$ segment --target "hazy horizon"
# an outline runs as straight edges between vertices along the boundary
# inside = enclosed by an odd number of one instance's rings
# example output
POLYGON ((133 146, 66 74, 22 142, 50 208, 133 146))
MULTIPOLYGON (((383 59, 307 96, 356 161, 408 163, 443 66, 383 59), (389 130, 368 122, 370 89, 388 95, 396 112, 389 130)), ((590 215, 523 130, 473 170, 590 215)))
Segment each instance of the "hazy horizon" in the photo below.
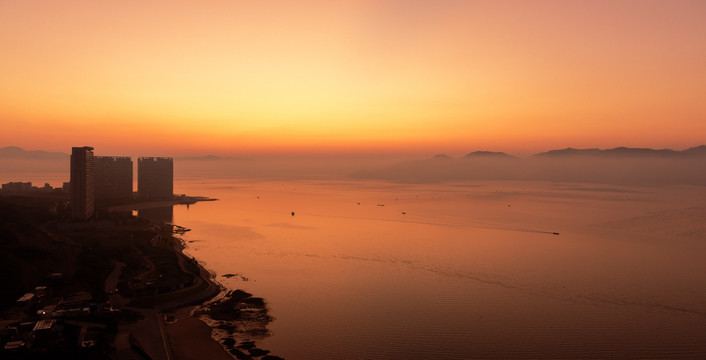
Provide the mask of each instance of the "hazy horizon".
MULTIPOLYGON (((338 179, 381 180, 408 183, 436 183, 454 181, 505 180, 574 182, 646 186, 683 184, 706 185, 706 146, 691 147, 692 152, 621 148, 603 150, 573 151, 569 149, 557 149, 523 158, 511 156, 500 156, 494 153, 475 153, 454 158, 445 155, 423 156, 388 154, 383 156, 372 154, 318 154, 310 155, 294 154, 245 157, 201 158, 174 158, 174 177, 179 178, 213 178, 310 179, 338 179)), ((14 156, 0 156, 0 181, 32 181, 41 184, 47 182, 56 187, 69 179, 69 156, 16 151, 14 156)), ((105 156, 96 148, 95 156, 105 156)))
POLYGON ((183 150, 164 150, 160 152, 140 152, 131 146, 124 146, 116 150, 98 148, 92 144, 72 144, 67 148, 50 149, 45 147, 33 148, 27 148, 13 144, 0 145, 0 150, 8 148, 17 148, 26 154, 33 152, 49 153, 49 155, 62 154, 68 156, 72 147, 79 146, 90 146, 94 148, 98 156, 121 156, 140 157, 165 156, 180 160, 209 160, 209 158, 216 158, 236 160, 252 160, 257 158, 312 157, 328 158, 332 157, 349 158, 383 157, 396 158, 416 158, 420 159, 440 155, 444 155, 454 158, 461 158, 475 152, 487 152, 502 153, 519 158, 526 158, 552 151, 569 149, 582 150, 604 150, 625 148, 634 149, 669 150, 678 152, 699 147, 706 146, 706 139, 701 143, 688 144, 680 147, 652 147, 642 144, 631 146, 619 143, 613 146, 602 147, 589 145, 582 147, 570 144, 549 148, 550 147, 538 148, 530 152, 511 152, 497 146, 481 147, 474 147, 470 145, 467 150, 457 150, 449 152, 440 151, 444 148, 412 151, 395 150, 379 151, 373 149, 362 149, 362 151, 316 152, 297 151, 293 152, 242 152, 238 153, 230 152, 183 152, 183 150))

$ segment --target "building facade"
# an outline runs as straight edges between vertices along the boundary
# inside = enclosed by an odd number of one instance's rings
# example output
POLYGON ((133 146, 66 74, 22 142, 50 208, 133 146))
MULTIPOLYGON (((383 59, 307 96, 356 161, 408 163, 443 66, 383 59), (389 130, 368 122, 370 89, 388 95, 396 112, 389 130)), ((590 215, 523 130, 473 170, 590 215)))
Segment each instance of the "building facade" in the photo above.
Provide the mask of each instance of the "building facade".
POLYGON ((84 146, 86 147, 73 147, 70 162, 70 180, 71 184, 70 199, 71 215, 73 220, 84 220, 88 219, 93 215, 94 209, 94 172, 93 163, 94 159, 92 147, 84 146))
POLYGON ((95 200, 99 201, 106 200, 131 199, 133 193, 133 163, 131 157, 105 156, 94 156, 95 187, 95 200))
POLYGON ((173 159, 169 157, 142 157, 138 159, 138 194, 141 199, 171 199, 173 196, 173 159))

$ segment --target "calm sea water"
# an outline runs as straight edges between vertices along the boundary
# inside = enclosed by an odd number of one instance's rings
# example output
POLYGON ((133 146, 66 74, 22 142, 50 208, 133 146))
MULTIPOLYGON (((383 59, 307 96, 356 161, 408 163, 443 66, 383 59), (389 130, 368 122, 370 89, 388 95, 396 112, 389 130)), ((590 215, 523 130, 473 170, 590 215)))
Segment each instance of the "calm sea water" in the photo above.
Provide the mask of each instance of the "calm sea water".
POLYGON ((185 235, 189 247, 187 252, 204 262, 229 289, 241 288, 265 299, 275 320, 269 325, 272 335, 258 341, 259 346, 288 359, 452 359, 501 358, 706 358, 706 191, 697 187, 629 188, 602 185, 516 182, 478 182, 416 185, 369 181, 285 181, 234 179, 179 179, 175 184, 176 192, 217 197, 221 201, 174 207, 174 223, 193 230, 185 235), (227 273, 240 274, 229 279, 219 276, 227 273))

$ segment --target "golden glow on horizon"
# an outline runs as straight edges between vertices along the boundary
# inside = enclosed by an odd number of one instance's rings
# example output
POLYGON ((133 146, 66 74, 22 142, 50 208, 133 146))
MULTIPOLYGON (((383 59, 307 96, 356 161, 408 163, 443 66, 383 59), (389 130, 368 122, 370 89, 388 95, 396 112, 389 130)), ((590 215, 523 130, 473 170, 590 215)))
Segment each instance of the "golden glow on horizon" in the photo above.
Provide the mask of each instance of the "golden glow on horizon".
POLYGON ((0 62, 3 80, 0 84, 0 144, 64 151, 75 143, 117 149, 128 143, 147 149, 212 153, 278 151, 472 151, 480 148, 509 151, 545 149, 555 146, 652 146, 685 147, 705 143, 706 46, 706 4, 699 1, 600 1, 596 2, 524 1, 271 1, 267 2, 219 1, 204 3, 177 0, 167 7, 156 1, 128 1, 110 4, 85 0, 55 2, 26 0, 0 3, 0 45, 5 50, 0 62))

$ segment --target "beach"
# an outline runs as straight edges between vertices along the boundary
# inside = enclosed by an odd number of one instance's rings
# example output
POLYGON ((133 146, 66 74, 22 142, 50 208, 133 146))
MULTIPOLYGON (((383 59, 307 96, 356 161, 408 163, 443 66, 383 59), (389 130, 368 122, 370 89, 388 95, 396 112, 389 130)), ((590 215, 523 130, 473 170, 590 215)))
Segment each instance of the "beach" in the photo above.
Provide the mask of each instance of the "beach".
POLYGON ((190 308, 184 308, 174 313, 176 320, 172 323, 167 323, 165 327, 169 343, 175 359, 181 360, 202 359, 228 360, 233 358, 225 350, 211 335, 211 328, 202 321, 195 317, 190 315, 190 308))

